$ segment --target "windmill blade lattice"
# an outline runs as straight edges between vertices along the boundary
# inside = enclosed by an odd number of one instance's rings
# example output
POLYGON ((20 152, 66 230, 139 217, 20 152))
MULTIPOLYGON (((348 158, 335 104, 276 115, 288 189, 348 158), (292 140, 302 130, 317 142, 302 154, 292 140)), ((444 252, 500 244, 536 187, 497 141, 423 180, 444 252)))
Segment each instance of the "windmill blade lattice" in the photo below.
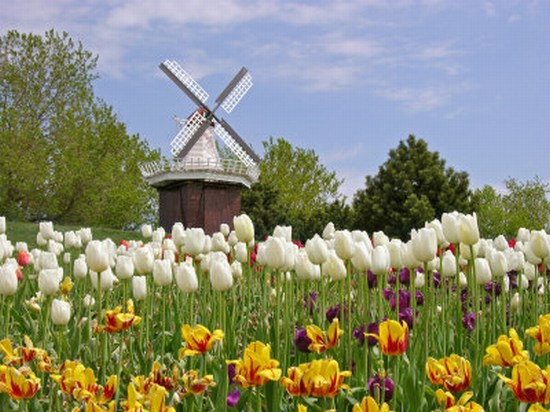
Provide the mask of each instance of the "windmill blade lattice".
POLYGON ((252 86, 252 77, 244 66, 215 101, 229 114, 245 95, 252 86))
POLYGON ((217 121, 214 130, 215 132, 230 149, 247 167, 256 166, 257 163, 254 158, 249 155, 242 145, 237 142, 226 128, 219 123, 217 121))
POLYGON ((179 87, 184 86, 183 90, 187 93, 192 100, 198 99, 198 101, 204 104, 209 96, 207 92, 176 62, 171 60, 165 60, 160 66, 161 68, 179 87), (181 86, 177 81, 181 82, 181 86))
POLYGON ((205 121, 203 114, 197 111, 188 119, 187 119, 181 129, 172 141, 171 144, 171 154, 177 157, 185 146, 188 144, 191 139, 197 132, 205 121))

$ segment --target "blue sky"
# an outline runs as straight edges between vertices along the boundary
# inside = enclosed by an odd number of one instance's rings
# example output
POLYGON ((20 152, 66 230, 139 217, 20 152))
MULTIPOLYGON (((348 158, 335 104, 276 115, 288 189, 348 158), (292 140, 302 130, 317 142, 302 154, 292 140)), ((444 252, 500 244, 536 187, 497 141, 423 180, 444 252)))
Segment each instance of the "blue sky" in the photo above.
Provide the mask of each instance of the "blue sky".
POLYGON ((9 29, 40 34, 51 28, 67 32, 99 57, 99 79, 94 84, 96 95, 112 106, 130 133, 137 133, 169 157, 169 144, 177 130, 173 115, 188 116, 195 106, 157 67, 166 58, 178 61, 214 99, 242 65, 248 68, 255 84, 231 115, 222 115, 261 156, 263 142, 271 136, 285 138, 295 146, 316 150, 322 163, 344 181, 341 192, 350 198, 364 185, 365 175, 374 174, 388 158, 388 152, 411 134, 426 140, 431 150, 435 150, 456 170, 467 171, 473 188, 488 184, 502 189, 504 180, 510 177, 525 180, 537 176, 550 184, 550 1, 412 0, 313 1, 283 0, 117 0, 96 1, 88 0, 0 0, 0 25, 2 34, 9 29))

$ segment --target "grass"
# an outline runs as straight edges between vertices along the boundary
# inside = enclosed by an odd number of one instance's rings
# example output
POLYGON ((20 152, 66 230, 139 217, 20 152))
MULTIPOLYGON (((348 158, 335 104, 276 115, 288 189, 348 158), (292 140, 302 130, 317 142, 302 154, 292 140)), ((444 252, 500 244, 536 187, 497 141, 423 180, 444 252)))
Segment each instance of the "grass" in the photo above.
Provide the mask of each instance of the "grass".
MULTIPOLYGON (((36 241, 36 236, 39 230, 39 223, 22 222, 6 221, 6 236, 14 243, 17 241, 22 241, 27 243, 30 249, 37 246, 36 241)), ((94 239, 101 239, 110 238, 117 244, 122 240, 143 240, 140 231, 127 231, 115 229, 96 227, 91 227, 92 233, 94 239)), ((75 231, 81 228, 81 226, 73 225, 58 225, 54 224, 54 228, 56 231, 65 232, 74 230, 75 231)))

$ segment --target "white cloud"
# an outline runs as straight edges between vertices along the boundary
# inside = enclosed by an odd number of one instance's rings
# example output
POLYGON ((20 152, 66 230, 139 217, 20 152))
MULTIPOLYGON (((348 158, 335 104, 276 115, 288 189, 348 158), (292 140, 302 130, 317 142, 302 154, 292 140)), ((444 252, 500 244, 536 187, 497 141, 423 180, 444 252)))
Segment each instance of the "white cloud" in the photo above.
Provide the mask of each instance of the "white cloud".
POLYGON ((378 91, 379 95, 391 101, 395 101, 401 104, 409 110, 414 112, 427 111, 437 108, 445 104, 448 100, 450 96, 450 92, 443 87, 438 87, 430 86, 423 88, 416 88, 408 87, 383 89, 378 91))

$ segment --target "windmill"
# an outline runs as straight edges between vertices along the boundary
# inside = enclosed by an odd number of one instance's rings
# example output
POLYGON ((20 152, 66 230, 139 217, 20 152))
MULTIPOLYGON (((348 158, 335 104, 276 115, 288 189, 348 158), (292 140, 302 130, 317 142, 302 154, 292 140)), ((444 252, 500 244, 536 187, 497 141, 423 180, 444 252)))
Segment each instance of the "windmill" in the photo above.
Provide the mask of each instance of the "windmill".
POLYGON ((209 95, 178 63, 172 60, 165 60, 159 67, 193 102, 198 107, 185 119, 175 117, 179 130, 171 143, 172 163, 166 167, 157 163, 149 163, 141 166, 142 174, 149 184, 157 188, 160 199, 160 223, 166 230, 170 230, 174 222, 181 222, 187 227, 202 227, 209 233, 218 230, 221 223, 230 223, 233 216, 240 213, 240 193, 243 187, 249 188, 259 177, 259 158, 230 125, 215 113, 221 107, 229 115, 252 86, 252 78, 245 67, 240 70, 216 99, 212 109, 205 105, 209 95), (221 158, 216 145, 214 134, 231 150, 231 158, 221 158))

